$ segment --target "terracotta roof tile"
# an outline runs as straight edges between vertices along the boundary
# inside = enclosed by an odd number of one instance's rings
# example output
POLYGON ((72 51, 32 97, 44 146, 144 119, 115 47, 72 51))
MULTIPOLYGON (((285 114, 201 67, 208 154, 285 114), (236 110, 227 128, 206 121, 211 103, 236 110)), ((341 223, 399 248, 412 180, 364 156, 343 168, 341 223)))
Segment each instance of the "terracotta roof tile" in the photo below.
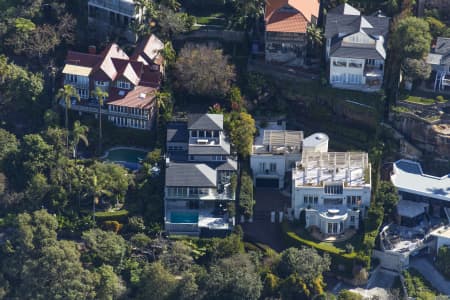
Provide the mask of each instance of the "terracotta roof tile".
POLYGON ((308 27, 308 22, 305 17, 300 13, 276 12, 272 16, 268 21, 266 25, 266 31, 271 32, 279 32, 300 33, 306 33, 307 25, 308 27))
POLYGON ((65 62, 69 64, 78 65, 88 67, 92 67, 99 63, 102 57, 99 55, 84 53, 73 51, 68 51, 67 56, 65 62))
POLYGON ((308 22, 311 22, 312 16, 317 18, 319 14, 319 10, 320 6, 319 0, 266 0, 265 13, 265 21, 269 20, 276 11, 284 6, 288 5, 294 8, 301 13, 305 17, 308 22))
POLYGON ((142 86, 136 86, 135 89, 129 91, 125 95, 121 95, 121 91, 125 91, 123 89, 113 88, 115 87, 110 88, 109 93, 109 99, 108 104, 128 107, 135 108, 147 109, 154 105, 154 100, 155 96, 154 93, 156 90, 155 88, 142 86))

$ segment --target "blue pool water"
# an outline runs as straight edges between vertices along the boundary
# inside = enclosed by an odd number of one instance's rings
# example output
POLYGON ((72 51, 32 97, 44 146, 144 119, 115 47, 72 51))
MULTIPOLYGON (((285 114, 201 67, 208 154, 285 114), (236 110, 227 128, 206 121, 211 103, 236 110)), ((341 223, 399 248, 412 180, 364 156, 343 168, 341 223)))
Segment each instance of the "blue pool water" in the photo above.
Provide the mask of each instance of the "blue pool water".
POLYGON ((198 221, 198 212, 171 212, 170 217, 170 222, 173 223, 197 223, 198 221))
POLYGON ((145 158, 148 152, 143 150, 123 148, 115 148, 117 149, 110 150, 105 158, 105 160, 114 162, 120 164, 126 168, 133 171, 138 170, 141 166, 140 162, 145 158))

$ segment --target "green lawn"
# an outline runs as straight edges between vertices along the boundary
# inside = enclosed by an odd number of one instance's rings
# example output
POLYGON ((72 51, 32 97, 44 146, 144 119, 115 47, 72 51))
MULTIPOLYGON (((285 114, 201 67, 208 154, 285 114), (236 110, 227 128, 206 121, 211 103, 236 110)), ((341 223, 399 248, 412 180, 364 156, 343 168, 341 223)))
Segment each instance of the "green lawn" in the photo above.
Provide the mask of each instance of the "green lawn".
POLYGON ((448 100, 442 97, 443 96, 439 97, 439 96, 435 98, 426 97, 410 95, 402 95, 404 96, 400 96, 400 99, 406 102, 427 106, 428 105, 432 105, 438 103, 446 103, 448 100))

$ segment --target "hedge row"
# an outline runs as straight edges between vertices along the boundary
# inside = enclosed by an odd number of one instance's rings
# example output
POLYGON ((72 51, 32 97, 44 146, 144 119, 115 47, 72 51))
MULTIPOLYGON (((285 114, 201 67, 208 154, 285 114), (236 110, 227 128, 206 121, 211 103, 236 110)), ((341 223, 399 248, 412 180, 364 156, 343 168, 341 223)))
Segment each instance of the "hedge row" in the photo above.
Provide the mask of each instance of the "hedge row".
POLYGON ((282 227, 283 235, 286 242, 289 246, 296 247, 308 246, 316 249, 320 254, 327 253, 331 256, 332 270, 340 270, 344 276, 349 277, 349 278, 353 277, 352 271, 355 264, 361 264, 362 262, 360 258, 356 252, 347 253, 343 250, 336 247, 331 244, 317 243, 311 240, 305 239, 299 236, 292 230, 290 226, 287 222, 283 222, 282 227))
POLYGON ((118 210, 120 211, 102 212, 97 212, 95 213, 95 217, 97 222, 112 221, 116 221, 121 223, 125 223, 128 219, 129 212, 126 210, 118 210))

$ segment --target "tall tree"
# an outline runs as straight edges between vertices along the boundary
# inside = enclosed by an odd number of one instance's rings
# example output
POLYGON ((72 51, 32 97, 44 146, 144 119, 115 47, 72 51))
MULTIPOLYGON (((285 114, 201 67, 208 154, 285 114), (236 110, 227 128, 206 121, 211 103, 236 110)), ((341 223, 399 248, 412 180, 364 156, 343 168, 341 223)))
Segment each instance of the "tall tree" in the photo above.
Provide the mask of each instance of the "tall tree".
POLYGON ((77 151, 79 142, 82 141, 87 147, 89 144, 86 133, 90 130, 89 129, 86 125, 82 125, 78 120, 74 122, 72 133, 73 137, 73 158, 77 159, 77 151))
POLYGON ((99 129, 99 130, 98 151, 101 156, 102 152, 102 109, 104 102, 109 96, 107 92, 103 90, 99 87, 96 87, 96 89, 90 93, 97 99, 98 103, 98 109, 99 129))
POLYGON ((96 266, 100 266, 104 264, 110 265, 116 268, 119 266, 127 250, 126 241, 119 235, 115 234, 110 231, 105 231, 97 228, 87 231, 83 232, 82 237, 83 241, 85 242, 88 249, 90 250, 88 254, 92 256, 92 259, 96 266))
POLYGON ((247 157, 251 154, 253 142, 254 135, 256 132, 255 122, 251 115, 244 112, 240 112, 237 118, 233 119, 230 123, 230 135, 231 141, 238 153, 242 157, 247 157))
MULTIPOLYGON (((59 101, 59 100, 63 100, 65 105, 65 125, 66 131, 68 134, 69 128, 69 123, 68 125, 69 119, 68 112, 71 106, 72 101, 72 97, 78 100, 76 101, 80 101, 80 97, 77 91, 73 86, 69 85, 64 85, 64 87, 59 90, 56 96, 56 100, 59 101)), ((69 151, 69 137, 67 133, 66 142, 67 151, 69 151)))

